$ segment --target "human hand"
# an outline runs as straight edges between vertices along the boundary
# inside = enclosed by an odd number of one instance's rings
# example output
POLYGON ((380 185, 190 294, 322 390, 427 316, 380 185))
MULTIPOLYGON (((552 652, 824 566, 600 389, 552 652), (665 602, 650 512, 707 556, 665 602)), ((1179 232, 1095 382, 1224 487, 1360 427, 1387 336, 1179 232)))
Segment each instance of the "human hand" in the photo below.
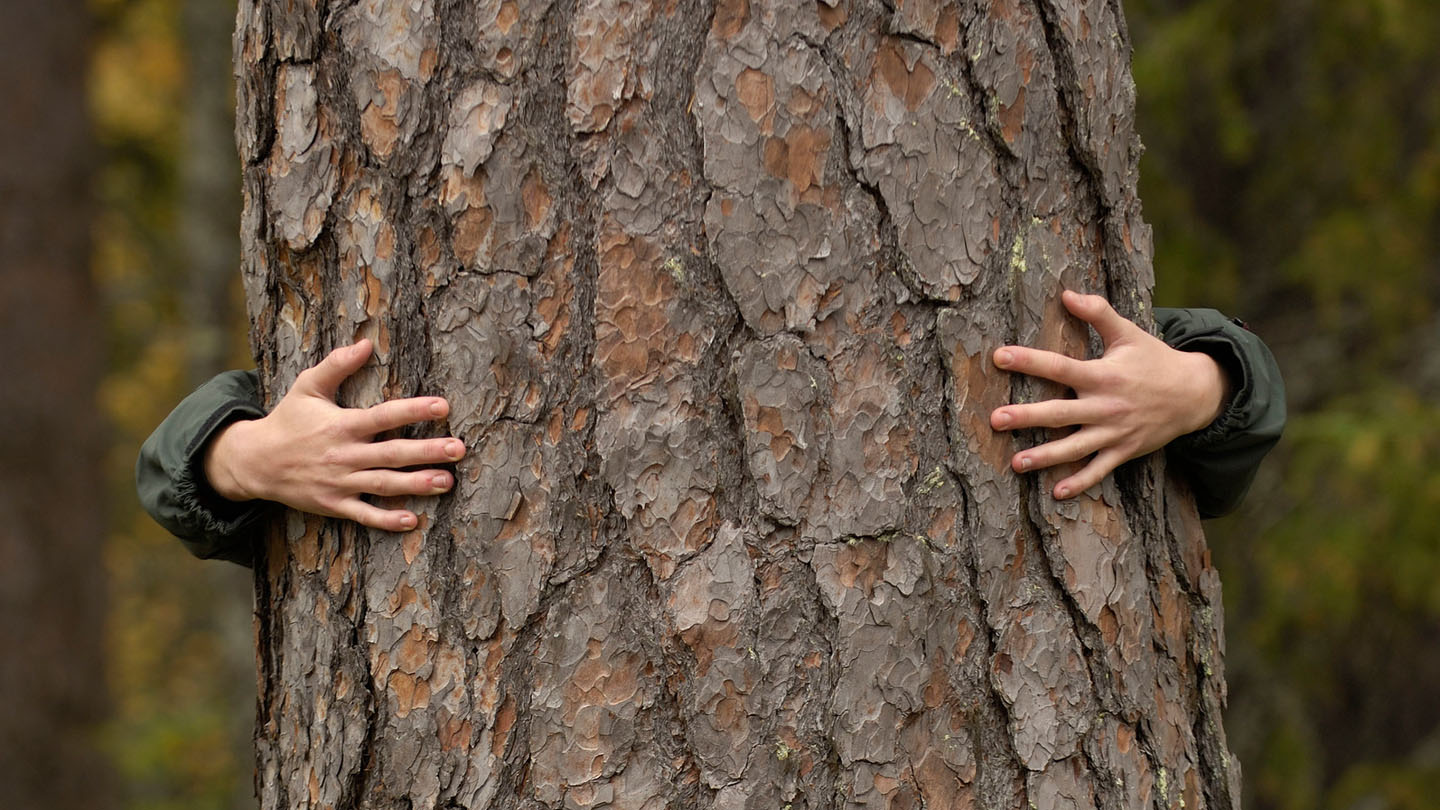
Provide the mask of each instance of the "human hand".
POLYGON ((445 417, 449 404, 442 398, 426 397, 388 401, 365 409, 344 409, 333 401, 342 382, 364 365, 372 350, 369 339, 355 344, 336 349, 317 365, 302 372, 275 410, 261 419, 232 422, 213 438, 204 455, 203 470, 214 491, 230 500, 264 499, 279 502, 301 511, 353 520, 366 526, 391 531, 405 531, 417 526, 417 516, 409 510, 383 509, 363 500, 361 496, 435 495, 449 490, 454 483, 451 473, 441 470, 402 471, 397 468, 457 461, 466 452, 461 440, 448 437, 418 440, 395 439, 374 442, 374 435, 413 423, 445 417))
POLYGON ((1001 407, 991 412, 991 426, 996 430, 1077 426, 1076 432, 1015 454, 1011 461, 1014 471, 1025 472, 1093 457, 1078 471, 1055 483, 1053 497, 1064 500, 1089 488, 1122 463, 1156 450, 1182 435, 1203 428, 1217 418, 1227 396, 1228 381, 1221 367, 1208 354, 1175 350, 1118 314, 1103 297, 1066 291, 1061 296, 1067 310, 1096 329, 1106 348, 1102 358, 1083 362, 1057 353, 1009 345, 994 351, 996 367, 1055 381, 1073 389, 1077 397, 1001 407))

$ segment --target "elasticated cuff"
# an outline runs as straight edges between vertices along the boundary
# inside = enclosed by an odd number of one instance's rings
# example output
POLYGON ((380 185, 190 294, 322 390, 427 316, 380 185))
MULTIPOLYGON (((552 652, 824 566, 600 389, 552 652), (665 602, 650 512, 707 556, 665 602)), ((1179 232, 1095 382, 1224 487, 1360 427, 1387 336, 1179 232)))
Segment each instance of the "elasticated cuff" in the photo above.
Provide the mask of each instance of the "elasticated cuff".
POLYGON ((253 558, 252 535, 254 526, 270 508, 265 502, 230 502, 213 491, 202 475, 205 447, 218 431, 234 421, 264 417, 256 376, 251 372, 231 371, 213 378, 183 400, 144 443, 136 463, 136 491, 147 512, 160 524, 180 539, 193 554, 202 558, 221 558, 249 566, 253 558))
POLYGON ((210 441, 224 428, 237 421, 261 418, 266 414, 249 402, 236 399, 224 403, 205 422, 185 450, 186 461, 174 484, 177 502, 195 525, 195 533, 208 537, 234 537, 244 532, 268 511, 268 502, 262 501, 235 502, 224 498, 214 491, 203 473, 204 455, 210 441))

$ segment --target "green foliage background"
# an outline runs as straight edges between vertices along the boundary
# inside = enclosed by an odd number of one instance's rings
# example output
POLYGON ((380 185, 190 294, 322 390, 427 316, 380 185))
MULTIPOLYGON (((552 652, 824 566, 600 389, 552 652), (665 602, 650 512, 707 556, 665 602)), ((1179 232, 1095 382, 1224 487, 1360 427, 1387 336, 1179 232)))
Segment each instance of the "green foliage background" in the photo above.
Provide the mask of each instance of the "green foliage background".
MULTIPOLYGON (((1258 810, 1421 810, 1440 794, 1440 336, 1440 5, 1430 0, 1128 0, 1145 157, 1141 193, 1156 234, 1157 304, 1214 307, 1245 318, 1272 346, 1286 375, 1292 409, 1291 426, 1238 515, 1206 525, 1225 585, 1230 696, 1227 730, 1245 771, 1246 807, 1258 810)), ((225 564, 195 562, 133 505, 131 468, 139 442, 196 380, 194 322, 185 303, 187 264, 179 237, 187 94, 194 82, 228 80, 194 75, 183 13, 235 15, 229 0, 92 0, 96 29, 91 103, 101 149, 95 267, 110 311, 110 375, 102 403, 113 423, 111 575, 114 606, 110 676, 117 706, 109 741, 134 810, 251 808, 249 736, 254 698, 246 572, 225 564)), ((237 310, 228 364, 244 364, 243 327, 237 310)))
POLYGON ((1142 165, 1142 199, 1155 230, 1157 304, 1212 306, 1246 319, 1276 353, 1287 383, 1292 416, 1287 432, 1239 514, 1206 525, 1225 588, 1230 703, 1226 725, 1245 772, 1246 807, 1283 809, 1434 808, 1440 795, 1440 307, 1440 5, 1430 0, 1128 0, 1142 132, 1148 151, 1142 165))

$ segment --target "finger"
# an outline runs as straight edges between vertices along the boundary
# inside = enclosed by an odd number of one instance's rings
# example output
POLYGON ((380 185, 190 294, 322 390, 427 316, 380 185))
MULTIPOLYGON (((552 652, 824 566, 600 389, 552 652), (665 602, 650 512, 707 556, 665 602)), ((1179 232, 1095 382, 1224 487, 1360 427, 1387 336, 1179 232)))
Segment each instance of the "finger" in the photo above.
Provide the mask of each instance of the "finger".
POLYGON ((356 497, 352 497, 340 502, 336 507, 337 515, 369 527, 394 532, 409 531, 417 525, 417 517, 409 510, 386 510, 368 503, 356 497))
POLYGON ((1093 327, 1107 347, 1118 341, 1122 340, 1140 328, 1133 323, 1117 313, 1106 299, 1098 295, 1084 295, 1067 290, 1062 293, 1062 301, 1070 312, 1093 327))
POLYGON ((357 432, 367 435, 373 435, 416 423, 429 421, 444 417, 448 412, 448 404, 444 399, 436 397, 421 397, 386 401, 354 414, 357 421, 357 432))
POLYGON ((1006 370, 1048 379, 1072 388, 1082 387, 1090 381, 1090 376, 1082 362, 1057 353, 1017 346, 1005 346, 996 350, 993 360, 996 366, 1006 370))
POLYGON ((1017 453, 1012 460, 1012 467, 1018 472, 1024 472, 1047 468, 1063 463, 1077 461, 1095 453, 1109 444, 1109 432, 1099 428, 1088 427, 1061 438, 1017 453))
POLYGON ((453 478, 448 472, 437 470, 410 472, 399 472, 391 470, 363 470, 346 477, 345 484, 348 489, 356 492, 381 496, 418 496, 435 495, 448 491, 453 485, 453 478))
POLYGON ((413 440, 394 439, 381 442, 360 445, 355 448, 351 460, 356 469, 387 468, 393 469, 420 465, 441 464, 456 461, 464 455, 464 445, 460 440, 452 438, 437 438, 435 439, 413 440))
POLYGON ((1087 490, 1102 481, 1104 477, 1125 461, 1124 453, 1115 448, 1107 448, 1099 453, 1077 473, 1062 480, 1056 484, 1053 494, 1058 499, 1068 498, 1087 490))
POLYGON ((991 413, 991 426, 997 430, 1009 430, 1034 427, 1046 427, 1055 428, 1089 424, 1099 421, 1104 414, 1103 407, 1091 399, 1055 399, 1021 405, 1004 406, 991 413))
POLYGON ((305 393, 333 400, 344 380, 361 368, 371 353, 372 343, 367 339, 363 339, 352 345, 335 349, 316 365, 300 373, 296 380, 294 388, 305 393))

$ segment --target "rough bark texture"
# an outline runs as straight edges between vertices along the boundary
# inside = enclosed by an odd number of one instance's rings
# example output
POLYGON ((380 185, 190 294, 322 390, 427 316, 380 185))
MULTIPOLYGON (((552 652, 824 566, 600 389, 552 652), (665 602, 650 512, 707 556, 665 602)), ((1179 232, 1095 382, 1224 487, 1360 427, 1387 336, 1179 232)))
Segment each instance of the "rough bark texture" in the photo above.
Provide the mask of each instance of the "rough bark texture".
POLYGON ((370 336, 379 356, 343 393, 348 405, 423 393, 450 398, 449 430, 469 444, 453 496, 419 501, 422 528, 396 537, 291 514, 272 534, 259 582, 260 719, 258 784, 264 808, 1059 808, 1236 807, 1238 775, 1219 723, 1224 694, 1219 588, 1190 499, 1154 460, 1135 465, 1076 502, 1053 502, 1048 477, 1016 477, 1005 464, 1015 440, 988 429, 988 410, 1007 401, 1057 393, 995 371, 988 356, 1012 340, 1080 354, 1096 347, 1057 302, 1061 287, 1104 292, 1129 316, 1148 319, 1149 243, 1135 191, 1137 155, 1127 33, 1114 0, 869 0, 676 2, 660 0, 362 0, 350 3, 241 1, 237 39, 247 292, 259 360, 273 398, 331 346, 370 336))
POLYGON ((0 405, 0 641, 7 651, 0 673, 0 808, 107 808, 115 806, 113 779, 99 751, 100 726, 108 706, 103 660, 106 609, 103 560, 104 438, 97 399, 103 344, 97 297, 90 275, 90 170, 93 156, 84 96, 89 16, 84 2, 7 2, 0 12, 0 83, 8 94, 0 133, 0 405))

